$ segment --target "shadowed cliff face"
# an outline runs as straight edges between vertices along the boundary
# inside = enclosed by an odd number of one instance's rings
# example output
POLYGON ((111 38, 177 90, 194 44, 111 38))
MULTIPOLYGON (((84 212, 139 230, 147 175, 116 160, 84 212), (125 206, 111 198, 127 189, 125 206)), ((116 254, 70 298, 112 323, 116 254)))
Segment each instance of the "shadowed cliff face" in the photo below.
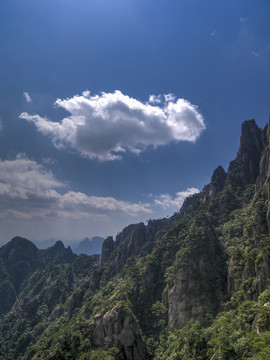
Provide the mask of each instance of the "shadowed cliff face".
POLYGON ((222 299, 226 292, 226 258, 223 247, 220 242, 215 231, 210 218, 203 214, 196 216, 189 229, 188 235, 184 237, 179 251, 174 262, 174 274, 171 287, 170 285, 163 295, 168 308, 168 325, 170 329, 177 328, 181 328, 189 321, 201 321, 205 318, 206 314, 215 314, 221 307, 222 299))
POLYGON ((240 141, 240 146, 235 160, 231 162, 228 171, 228 176, 227 180, 230 184, 234 184, 238 186, 244 186, 255 183, 256 180, 259 174, 260 163, 260 159, 263 149, 265 145, 265 132, 259 129, 254 119, 253 120, 245 121, 242 125, 242 131, 240 141))
POLYGON ((141 256, 142 251, 144 246, 146 242, 151 242, 155 233, 156 229, 155 222, 150 220, 147 226, 142 223, 130 225, 122 230, 116 237, 115 242, 112 237, 108 237, 103 243, 100 261, 100 265, 101 265, 111 260, 113 274, 119 273, 126 263, 128 258, 132 256, 141 256))
POLYGON ((225 171, 222 166, 220 166, 215 169, 211 178, 211 180, 209 192, 209 199, 211 200, 213 196, 214 196, 220 191, 223 189, 227 175, 225 171))
POLYGON ((115 243, 112 236, 110 236, 106 238, 103 243, 102 248, 100 260, 100 265, 101 265, 107 262, 110 258, 115 246, 115 243))

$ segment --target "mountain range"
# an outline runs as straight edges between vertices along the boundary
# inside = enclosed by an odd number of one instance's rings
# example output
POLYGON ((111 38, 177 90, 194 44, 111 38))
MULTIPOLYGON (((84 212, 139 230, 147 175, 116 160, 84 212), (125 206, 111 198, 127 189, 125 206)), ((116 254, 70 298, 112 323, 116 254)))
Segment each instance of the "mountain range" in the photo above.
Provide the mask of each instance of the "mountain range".
POLYGON ((72 251, 78 255, 83 254, 89 255, 100 254, 101 252, 102 246, 104 239, 103 237, 95 236, 91 238, 87 237, 80 241, 76 240, 72 241, 68 241, 68 242, 55 239, 51 239, 40 241, 33 241, 34 244, 40 249, 45 249, 52 246, 54 244, 58 241, 61 241, 72 249, 72 251))
POLYGON ((17 237, 0 248, 0 359, 49 360, 71 359, 88 360, 100 359, 135 360, 153 359, 158 360, 194 359, 207 360, 247 359, 260 360, 270 359, 270 205, 270 124, 261 130, 253 120, 243 122, 239 149, 235 159, 231 162, 227 171, 220 166, 214 170, 210 183, 199 193, 187 198, 179 212, 170 217, 127 226, 115 238, 109 237, 104 240, 101 255, 76 255, 60 242, 47 249, 40 250, 28 240, 17 237))

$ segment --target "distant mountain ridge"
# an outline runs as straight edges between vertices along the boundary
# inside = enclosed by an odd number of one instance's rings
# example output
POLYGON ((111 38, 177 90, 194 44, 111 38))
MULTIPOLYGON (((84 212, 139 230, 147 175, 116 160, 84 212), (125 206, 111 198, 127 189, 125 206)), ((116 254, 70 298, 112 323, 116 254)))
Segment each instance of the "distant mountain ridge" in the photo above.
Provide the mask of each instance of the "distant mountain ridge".
POLYGON ((56 242, 53 246, 45 250, 38 249, 30 240, 17 236, 0 248, 0 263, 2 276, 2 282, 0 282, 0 313, 4 313, 10 309, 21 291, 24 282, 30 274, 34 273, 39 267, 55 264, 71 263, 76 259, 77 255, 73 253, 70 247, 65 248, 63 243, 60 241, 56 242))
POLYGON ((90 239, 87 237, 80 242, 76 247, 74 246, 73 245, 73 250, 77 255, 84 254, 88 255, 101 254, 102 245, 105 238, 96 236, 90 239))
POLYGON ((104 238, 99 236, 95 236, 91 238, 87 237, 80 241, 76 240, 72 241, 67 241, 55 239, 50 239, 41 241, 33 240, 32 242, 40 249, 46 249, 49 247, 53 246, 56 242, 60 241, 67 246, 70 246, 73 252, 77 254, 77 255, 84 254, 88 255, 101 254, 102 245, 104 240, 104 238))

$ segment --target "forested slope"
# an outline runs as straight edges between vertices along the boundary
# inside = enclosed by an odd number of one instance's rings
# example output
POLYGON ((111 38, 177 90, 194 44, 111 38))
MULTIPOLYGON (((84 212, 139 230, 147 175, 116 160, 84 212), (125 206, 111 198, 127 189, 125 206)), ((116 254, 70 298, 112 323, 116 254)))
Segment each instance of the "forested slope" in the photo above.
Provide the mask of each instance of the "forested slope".
MULTIPOLYGON (((29 263, 23 280, 18 281, 3 249, 0 249, 0 298, 3 304, 0 332, 0 359, 125 359, 129 360, 158 359, 270 359, 270 242, 269 238, 270 218, 269 196, 270 158, 270 125, 260 130, 253 119, 243 123, 239 150, 235 160, 231 162, 227 172, 221 167, 214 170, 211 182, 198 194, 186 199, 180 211, 169 218, 148 221, 147 225, 141 223, 128 226, 114 240, 111 236, 104 241, 101 257, 82 256, 66 261, 60 261, 61 255, 55 262, 51 257, 54 252, 39 254, 34 262, 29 263), (3 295, 4 287, 12 306, 11 311, 3 295)), ((32 252, 37 251, 27 243, 32 252)))

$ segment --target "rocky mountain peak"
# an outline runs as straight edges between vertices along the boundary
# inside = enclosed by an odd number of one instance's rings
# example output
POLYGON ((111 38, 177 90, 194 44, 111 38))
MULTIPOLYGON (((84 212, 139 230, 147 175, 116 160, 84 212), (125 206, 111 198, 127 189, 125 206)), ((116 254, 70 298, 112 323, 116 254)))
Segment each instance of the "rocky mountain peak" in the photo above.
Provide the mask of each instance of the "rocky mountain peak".
POLYGON ((56 250, 61 250, 65 248, 65 247, 62 241, 59 240, 57 241, 56 242, 53 246, 52 248, 56 250))
POLYGON ((241 186, 245 186, 249 184, 255 183, 256 179, 259 174, 259 169, 260 159, 264 146, 264 132, 258 128, 255 120, 245 121, 242 125, 242 130, 240 140, 240 144, 238 152, 235 160, 231 162, 228 170, 228 174, 227 181, 232 185, 241 186))
POLYGON ((247 153, 250 154, 251 150, 255 151, 256 153, 260 152, 261 153, 263 147, 262 138, 262 132, 258 127, 254 119, 252 119, 244 122, 241 127, 241 133, 239 151, 238 149, 237 157, 247 157, 247 153))
POLYGON ((43 260, 45 264, 55 264, 70 263, 74 261, 77 256, 77 255, 74 254, 69 245, 66 249, 62 241, 58 240, 53 246, 48 248, 44 250, 40 250, 42 255, 43 260))
POLYGON ((29 240, 25 238, 19 236, 15 236, 10 242, 3 246, 10 247, 22 247, 26 248, 37 249, 37 247, 29 240))
POLYGON ((210 199, 216 194, 223 189, 225 182, 227 174, 226 173, 222 166, 218 166, 214 171, 212 176, 210 185, 209 194, 210 199))
POLYGON ((40 265, 41 259, 38 248, 30 241, 24 238, 17 236, 5 245, 0 248, 0 258, 2 258, 4 264, 9 274, 12 283, 18 294, 22 283, 24 279, 40 265))
POLYGON ((102 250, 100 260, 100 265, 101 265, 107 261, 108 261, 110 257, 112 252, 114 249, 115 243, 112 236, 108 236, 104 241, 102 246, 102 250))

